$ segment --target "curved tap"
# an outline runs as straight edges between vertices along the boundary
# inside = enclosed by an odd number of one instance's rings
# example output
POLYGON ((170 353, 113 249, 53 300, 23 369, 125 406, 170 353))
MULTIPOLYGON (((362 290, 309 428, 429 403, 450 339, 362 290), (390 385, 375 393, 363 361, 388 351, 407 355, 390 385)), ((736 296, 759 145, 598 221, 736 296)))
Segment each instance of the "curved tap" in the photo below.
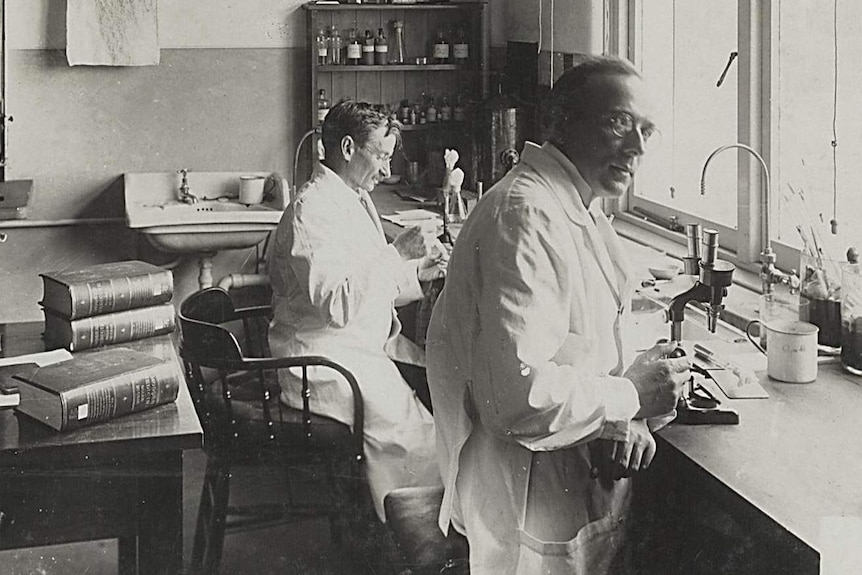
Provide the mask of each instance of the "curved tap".
POLYGON ((760 215, 761 225, 761 251, 760 255, 761 269, 760 273, 762 294, 772 293, 774 283, 784 283, 794 289, 794 285, 798 285, 798 279, 794 280, 795 274, 787 274, 775 268, 776 255, 772 250, 769 243, 769 200, 771 193, 771 187, 769 171, 766 163, 760 154, 748 145, 740 143, 736 143, 718 147, 708 156, 703 166, 700 183, 701 195, 706 195, 706 171, 712 159, 723 151, 734 148, 745 150, 758 160, 763 171, 766 184, 765 189, 761 195, 762 199, 761 203, 762 207, 760 215))

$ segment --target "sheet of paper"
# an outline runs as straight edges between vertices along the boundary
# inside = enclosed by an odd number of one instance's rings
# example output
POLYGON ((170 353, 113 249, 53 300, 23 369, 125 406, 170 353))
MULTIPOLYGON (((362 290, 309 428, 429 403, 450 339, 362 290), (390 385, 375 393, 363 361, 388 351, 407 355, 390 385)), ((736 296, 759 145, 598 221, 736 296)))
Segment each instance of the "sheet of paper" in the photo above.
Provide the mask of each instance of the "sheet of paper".
POLYGON ((34 363, 41 367, 43 367, 71 359, 74 356, 67 350, 62 348, 55 350, 35 353, 5 358, 0 358, 0 367, 30 363, 34 363))

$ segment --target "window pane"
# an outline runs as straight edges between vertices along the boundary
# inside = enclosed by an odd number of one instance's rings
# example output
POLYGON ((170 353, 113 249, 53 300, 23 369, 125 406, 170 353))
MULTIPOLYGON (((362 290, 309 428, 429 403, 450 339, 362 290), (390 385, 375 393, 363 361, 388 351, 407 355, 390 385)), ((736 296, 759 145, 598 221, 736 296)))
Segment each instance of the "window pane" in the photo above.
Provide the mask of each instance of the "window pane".
POLYGON ((707 196, 701 196, 699 187, 702 167, 709 153, 720 146, 737 142, 737 102, 738 62, 733 63, 719 88, 716 83, 727 65, 730 53, 737 50, 737 8, 735 2, 693 2, 681 0, 650 0, 642 2, 641 37, 641 63, 645 79, 656 86, 659 96, 658 117, 662 138, 660 147, 650 152, 638 174, 634 204, 641 198, 659 203, 677 213, 691 214, 734 229, 737 223, 737 152, 728 150, 710 163, 707 181, 707 196))
POLYGON ((834 258, 842 259, 848 245, 862 246, 862 227, 858 223, 862 213, 862 195, 859 190, 858 170, 862 153, 862 108, 859 104, 858 86, 862 83, 862 68, 858 64, 862 43, 862 2, 839 2, 837 17, 838 76, 837 97, 835 90, 835 40, 833 3, 807 2, 780 2, 779 9, 778 116, 779 176, 773 186, 773 197, 777 197, 779 209, 773 211, 773 237, 798 248, 803 248, 799 226, 811 245, 815 233, 820 246, 834 258), (833 208, 837 208, 840 236, 831 236, 829 222, 833 215, 833 208), (836 113, 837 146, 833 165, 833 113, 836 113), (837 194, 833 197, 833 175, 837 194))

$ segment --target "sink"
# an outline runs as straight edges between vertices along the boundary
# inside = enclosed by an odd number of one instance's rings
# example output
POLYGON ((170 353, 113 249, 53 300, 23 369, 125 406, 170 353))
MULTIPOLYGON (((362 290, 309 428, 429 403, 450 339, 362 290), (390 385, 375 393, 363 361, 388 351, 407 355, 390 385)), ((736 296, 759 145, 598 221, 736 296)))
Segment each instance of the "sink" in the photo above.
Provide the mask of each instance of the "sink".
POLYGON ((158 250, 176 253, 198 253, 247 248, 259 244, 277 224, 284 208, 284 193, 287 185, 275 186, 277 192, 272 200, 264 204, 247 205, 238 203, 240 175, 271 175, 266 173, 246 172, 188 172, 189 191, 199 199, 198 203, 188 204, 177 200, 181 176, 175 172, 124 173, 124 190, 127 226, 143 233, 158 250))
POLYGON ((127 227, 141 231, 156 249, 164 252, 200 255, 201 287, 208 287, 212 282, 209 272, 212 266, 212 257, 219 251, 248 248, 259 244, 277 226, 286 204, 288 186, 284 180, 268 180, 267 185, 272 191, 270 199, 261 204, 247 205, 238 202, 240 175, 272 176, 268 172, 199 172, 189 171, 187 176, 190 193, 197 197, 199 201, 191 204, 178 201, 178 192, 182 179, 180 173, 170 172, 127 173, 123 176, 125 206, 127 227))

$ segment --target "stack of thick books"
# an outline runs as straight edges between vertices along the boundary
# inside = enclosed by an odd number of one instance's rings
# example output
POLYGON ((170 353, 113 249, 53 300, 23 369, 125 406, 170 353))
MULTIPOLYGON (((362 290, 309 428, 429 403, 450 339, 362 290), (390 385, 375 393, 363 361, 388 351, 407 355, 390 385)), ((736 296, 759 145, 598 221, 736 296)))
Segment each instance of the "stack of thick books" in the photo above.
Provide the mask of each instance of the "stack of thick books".
POLYGON ((42 273, 43 285, 42 305, 45 319, 44 338, 47 349, 65 348, 72 352, 138 340, 173 332, 176 326, 175 310, 171 302, 173 294, 173 272, 148 263, 134 260, 94 265, 74 270, 42 273))

